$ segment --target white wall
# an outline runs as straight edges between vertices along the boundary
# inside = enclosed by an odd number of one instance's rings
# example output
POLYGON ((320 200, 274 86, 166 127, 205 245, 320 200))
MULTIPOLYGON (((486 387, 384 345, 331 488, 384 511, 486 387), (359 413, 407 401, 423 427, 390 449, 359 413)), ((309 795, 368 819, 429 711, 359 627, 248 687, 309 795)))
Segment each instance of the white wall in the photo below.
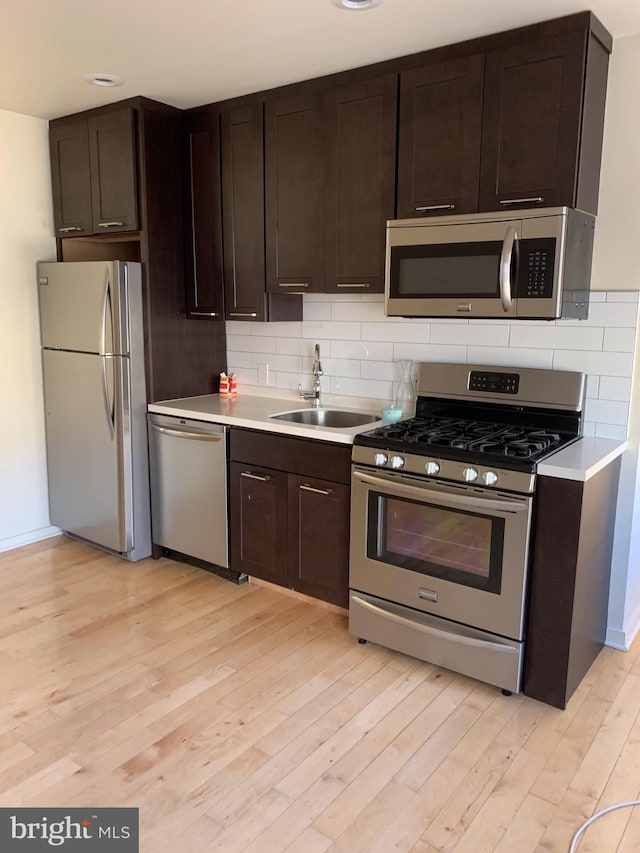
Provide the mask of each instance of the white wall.
POLYGON ((640 111, 636 105, 640 89, 640 34, 616 39, 610 66, 599 206, 594 249, 592 288, 614 292, 594 294, 588 322, 562 320, 554 323, 497 323, 490 321, 435 321, 395 320, 384 318, 380 296, 304 296, 304 322, 263 324, 227 323, 228 367, 239 375, 240 387, 257 383, 257 364, 269 363, 271 386, 294 390, 300 381, 308 388, 313 346, 317 339, 322 349, 325 391, 356 398, 390 399, 395 359, 410 358, 422 361, 451 361, 582 370, 589 375, 586 415, 586 434, 618 438, 629 436, 629 448, 623 460, 616 523, 609 609, 608 642, 624 648, 640 628, 640 355, 637 351, 640 225, 640 111))
MULTIPOLYGON (((600 200, 594 248, 593 286, 640 290, 640 266, 637 255, 640 238, 640 111, 637 106, 640 89, 640 33, 615 40, 611 59, 607 98, 600 191, 600 200)), ((618 505, 609 611, 609 640, 624 647, 640 628, 640 353, 636 352, 636 357, 630 396, 629 449, 623 459, 618 505)))
POLYGON ((0 397, 2 404, 0 423, 0 551, 56 533, 49 525, 45 460, 44 427, 35 263, 39 259, 56 259, 52 225, 47 123, 42 120, 0 110, 0 397))

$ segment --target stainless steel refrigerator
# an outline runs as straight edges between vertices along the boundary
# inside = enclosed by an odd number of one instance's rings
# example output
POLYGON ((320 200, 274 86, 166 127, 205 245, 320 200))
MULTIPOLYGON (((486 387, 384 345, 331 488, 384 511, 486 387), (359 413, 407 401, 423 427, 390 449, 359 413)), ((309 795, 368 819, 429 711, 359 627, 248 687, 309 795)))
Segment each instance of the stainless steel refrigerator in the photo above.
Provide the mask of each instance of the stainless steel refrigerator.
POLYGON ((48 479, 51 523, 71 535, 135 561, 151 554, 150 516, 141 270, 138 263, 109 261, 63 263, 42 262, 37 265, 43 368, 48 479))

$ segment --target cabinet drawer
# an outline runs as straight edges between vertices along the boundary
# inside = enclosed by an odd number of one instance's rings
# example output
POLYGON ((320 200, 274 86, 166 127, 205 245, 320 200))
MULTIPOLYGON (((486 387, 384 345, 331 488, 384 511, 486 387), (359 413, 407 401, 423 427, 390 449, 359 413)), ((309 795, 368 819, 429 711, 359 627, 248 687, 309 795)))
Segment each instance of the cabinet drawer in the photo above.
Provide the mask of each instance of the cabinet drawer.
POLYGON ((332 481, 346 484, 350 483, 350 469, 351 447, 347 445, 332 444, 324 441, 302 439, 264 432, 234 428, 231 432, 230 452, 232 460, 255 465, 259 465, 304 476, 325 479, 329 477, 332 481))

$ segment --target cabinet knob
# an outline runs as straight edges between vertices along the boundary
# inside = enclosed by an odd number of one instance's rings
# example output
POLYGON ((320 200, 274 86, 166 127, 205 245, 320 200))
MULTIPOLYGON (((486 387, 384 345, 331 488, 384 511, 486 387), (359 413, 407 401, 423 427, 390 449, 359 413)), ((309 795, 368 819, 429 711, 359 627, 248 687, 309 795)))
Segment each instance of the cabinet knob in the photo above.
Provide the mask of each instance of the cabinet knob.
POLYGON ((121 221, 110 221, 108 222, 102 222, 98 223, 98 227, 104 228, 117 227, 122 227, 125 223, 121 221))
POLYGON ((67 226, 69 227, 64 227, 58 228, 58 231, 62 233, 81 231, 83 230, 83 228, 79 226, 67 226))

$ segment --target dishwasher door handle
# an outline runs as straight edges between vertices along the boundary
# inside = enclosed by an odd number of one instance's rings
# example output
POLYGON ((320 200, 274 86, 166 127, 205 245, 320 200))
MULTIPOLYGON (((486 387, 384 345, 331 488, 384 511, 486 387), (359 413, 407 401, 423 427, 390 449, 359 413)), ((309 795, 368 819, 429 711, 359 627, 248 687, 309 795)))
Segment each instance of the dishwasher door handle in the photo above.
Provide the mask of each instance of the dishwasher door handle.
POLYGON ((190 432, 188 431, 163 427, 151 422, 151 427, 156 431, 165 434, 180 438, 205 441, 214 442, 219 442, 223 440, 223 435, 204 433, 190 432))

